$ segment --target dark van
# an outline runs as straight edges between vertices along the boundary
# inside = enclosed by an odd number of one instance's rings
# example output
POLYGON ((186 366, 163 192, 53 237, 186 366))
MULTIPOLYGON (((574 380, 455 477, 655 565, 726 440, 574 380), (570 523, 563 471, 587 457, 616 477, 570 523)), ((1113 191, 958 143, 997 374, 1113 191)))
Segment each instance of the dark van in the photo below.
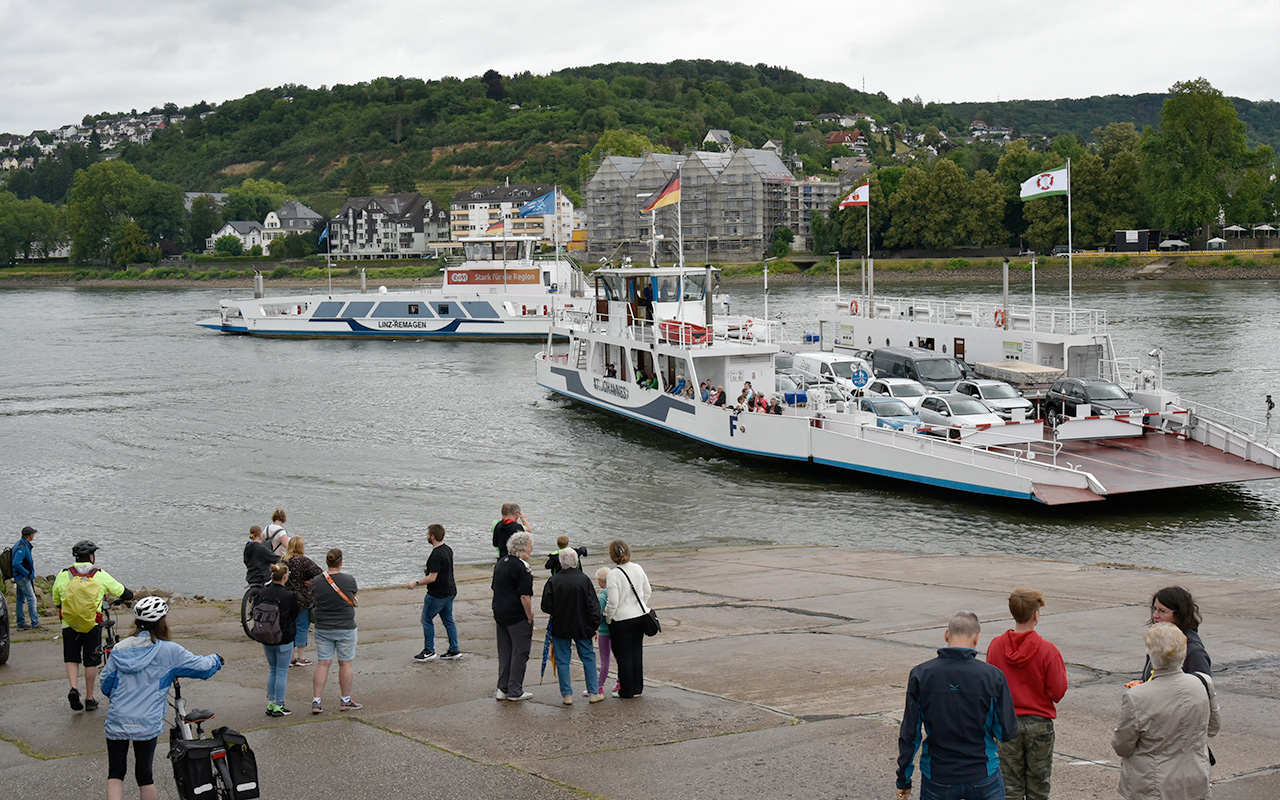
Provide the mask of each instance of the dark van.
POLYGON ((877 377, 894 377, 911 379, 939 392, 950 392, 959 380, 967 377, 967 371, 962 363, 956 359, 927 349, 911 347, 878 348, 872 354, 872 367, 877 377))

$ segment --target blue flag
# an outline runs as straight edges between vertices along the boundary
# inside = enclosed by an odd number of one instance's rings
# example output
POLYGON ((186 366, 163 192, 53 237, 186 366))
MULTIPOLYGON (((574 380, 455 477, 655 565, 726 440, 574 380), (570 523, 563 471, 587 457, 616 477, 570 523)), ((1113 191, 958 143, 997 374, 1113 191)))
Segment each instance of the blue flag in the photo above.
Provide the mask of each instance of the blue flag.
POLYGON ((329 226, 326 226, 322 233, 319 237, 318 241, 322 242, 328 238, 329 234, 329 226))
POLYGON ((536 215, 540 216, 551 215, 555 213, 555 191, 553 190, 525 204, 518 209, 518 216, 522 218, 536 215))

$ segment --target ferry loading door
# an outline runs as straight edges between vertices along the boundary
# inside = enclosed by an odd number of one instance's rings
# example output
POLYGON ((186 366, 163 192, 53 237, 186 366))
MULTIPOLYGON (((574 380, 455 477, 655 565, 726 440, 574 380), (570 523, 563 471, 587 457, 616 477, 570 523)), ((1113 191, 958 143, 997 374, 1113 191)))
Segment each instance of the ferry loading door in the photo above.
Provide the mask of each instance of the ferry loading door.
POLYGON ((955 338, 953 345, 953 355, 956 359, 965 360, 965 338, 955 338))

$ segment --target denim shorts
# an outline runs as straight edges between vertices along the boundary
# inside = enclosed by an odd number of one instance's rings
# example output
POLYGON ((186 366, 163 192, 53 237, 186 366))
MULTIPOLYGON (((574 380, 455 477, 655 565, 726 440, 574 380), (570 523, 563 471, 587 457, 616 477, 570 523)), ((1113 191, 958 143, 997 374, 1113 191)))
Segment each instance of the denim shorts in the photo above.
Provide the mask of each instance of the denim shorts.
POLYGON ((336 659, 340 662, 353 661, 357 642, 358 628, 344 629, 321 629, 317 628, 313 630, 318 661, 331 661, 336 659))

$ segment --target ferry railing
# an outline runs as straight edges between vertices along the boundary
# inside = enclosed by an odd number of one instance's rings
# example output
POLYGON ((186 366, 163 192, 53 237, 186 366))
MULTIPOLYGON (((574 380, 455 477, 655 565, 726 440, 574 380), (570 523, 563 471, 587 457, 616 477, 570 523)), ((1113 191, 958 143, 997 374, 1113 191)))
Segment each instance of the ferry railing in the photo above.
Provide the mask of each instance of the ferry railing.
MULTIPOLYGON (((997 311, 1010 322, 1010 330, 1028 330, 1046 333, 1105 334, 1107 327, 1106 311, 1098 309, 1070 308, 1047 306, 1010 305, 1006 310, 996 301, 979 302, 883 296, 875 296, 875 317, 911 320, 922 323, 940 323, 966 325, 981 328, 999 329, 1003 326, 997 324, 997 311)), ((843 296, 825 295, 819 298, 820 308, 835 309, 837 318, 844 316, 870 317, 866 295, 843 296), (853 302, 857 302, 857 314, 851 314, 853 302)))
POLYGON ((1258 421, 1233 412, 1196 402, 1187 402, 1186 407, 1193 418, 1206 420, 1213 423, 1253 442, 1265 442, 1269 440, 1270 428, 1269 421, 1258 421))
POLYGON ((983 470, 1022 477, 1030 477, 1028 473, 1039 468, 1048 467, 1055 470, 1063 470, 1079 474, 1098 494, 1106 494, 1106 489, 1092 474, 1077 465, 1059 463, 1057 458, 1063 446, 1055 442, 1037 442, 1036 445, 1046 447, 1048 451, 1036 449, 1021 440, 1007 445, 970 445, 944 437, 922 434, 913 429, 898 430, 867 425, 832 416, 822 415, 823 428, 837 435, 870 441, 872 436, 878 441, 886 440, 893 448, 926 453, 954 463, 962 464, 983 470))

